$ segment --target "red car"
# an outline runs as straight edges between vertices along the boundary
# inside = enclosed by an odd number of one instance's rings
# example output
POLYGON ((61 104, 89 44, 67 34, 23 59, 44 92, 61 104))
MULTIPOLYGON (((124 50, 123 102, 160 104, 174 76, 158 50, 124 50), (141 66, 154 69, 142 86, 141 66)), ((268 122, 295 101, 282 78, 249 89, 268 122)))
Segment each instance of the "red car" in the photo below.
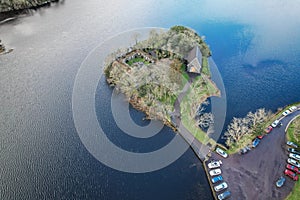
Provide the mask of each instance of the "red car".
POLYGON ((287 169, 284 171, 285 176, 286 175, 289 176, 292 180, 297 181, 298 181, 298 176, 293 172, 287 169))
POLYGON ((272 131, 273 127, 272 126, 268 126, 265 130, 266 133, 270 133, 272 131))
POLYGON ((261 139, 265 136, 262 134, 258 136, 256 137, 260 139, 261 139))
POLYGON ((296 167, 290 164, 288 164, 287 163, 286 168, 298 174, 300 174, 300 172, 299 168, 296 167))

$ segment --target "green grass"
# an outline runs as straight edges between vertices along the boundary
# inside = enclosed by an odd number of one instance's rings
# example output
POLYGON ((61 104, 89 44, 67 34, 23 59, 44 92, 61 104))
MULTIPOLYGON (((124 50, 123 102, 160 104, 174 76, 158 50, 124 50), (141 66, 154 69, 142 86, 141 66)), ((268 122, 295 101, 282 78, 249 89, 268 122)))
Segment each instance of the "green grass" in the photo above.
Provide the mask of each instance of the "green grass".
POLYGON ((202 73, 210 77, 211 76, 209 68, 208 59, 207 57, 203 57, 202 60, 202 73))
POLYGON ((186 65, 184 64, 182 64, 180 68, 180 72, 181 71, 184 82, 183 86, 184 84, 185 86, 185 83, 189 80, 189 76, 186 71, 186 65))
MULTIPOLYGON (((300 138, 300 134, 297 135, 295 134, 298 129, 299 132, 300 126, 300 117, 298 117, 291 123, 287 131, 287 140, 291 141, 299 145, 300 138)), ((286 199, 287 200, 299 200, 300 198, 300 181, 297 181, 292 191, 288 196, 286 199)))
POLYGON ((294 134, 294 131, 295 127, 294 123, 291 123, 287 131, 287 140, 290 141, 295 142, 296 138, 295 140, 294 134))
MULTIPOLYGON (((190 114, 191 108, 191 95, 192 89, 190 88, 187 92, 180 105, 181 109, 181 117, 182 123, 195 137, 198 140, 202 143, 205 144, 209 143, 213 145, 211 146, 216 146, 216 142, 208 136, 207 135, 201 128, 196 125, 195 120, 190 114)), ((198 94, 197 100, 201 99, 203 96, 207 96, 207 94, 209 94, 207 87, 203 87, 206 88, 198 94)), ((197 77, 196 77, 192 85, 199 84, 202 78, 201 76, 197 77)))
POLYGON ((144 64, 148 64, 150 63, 143 58, 139 57, 135 58, 134 58, 130 60, 129 60, 127 64, 130 66, 131 66, 135 63, 139 62, 143 62, 144 64))
POLYGON ((251 135, 247 135, 243 137, 239 142, 235 143, 232 145, 230 147, 226 152, 229 154, 234 154, 239 152, 240 150, 241 149, 249 145, 256 136, 251 135))
POLYGON ((287 200, 299 200, 300 198, 300 181, 297 181, 295 184, 295 185, 292 191, 288 196, 286 199, 287 200))

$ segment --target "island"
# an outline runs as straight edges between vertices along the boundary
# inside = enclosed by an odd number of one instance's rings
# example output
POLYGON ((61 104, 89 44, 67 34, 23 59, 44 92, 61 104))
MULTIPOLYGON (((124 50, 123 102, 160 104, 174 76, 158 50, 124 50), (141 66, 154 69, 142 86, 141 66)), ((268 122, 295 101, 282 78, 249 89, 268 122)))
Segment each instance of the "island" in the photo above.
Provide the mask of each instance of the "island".
POLYGON ((179 123, 182 123, 191 134, 204 144, 208 143, 215 144, 206 133, 207 129, 213 122, 213 117, 211 113, 205 113, 199 112, 202 103, 212 96, 219 96, 220 92, 216 84, 212 81, 209 67, 208 58, 211 54, 209 47, 204 41, 204 37, 199 36, 196 32, 188 28, 181 26, 175 26, 164 32, 151 31, 148 39, 139 42, 137 41, 138 35, 133 36, 136 40, 135 45, 126 49, 120 50, 111 54, 104 69, 107 82, 118 91, 124 94, 127 99, 133 107, 145 113, 147 119, 161 120, 166 125, 177 131, 179 123))
POLYGON ((243 118, 234 117, 223 134, 224 144, 218 143, 209 137, 209 130, 213 125, 214 116, 210 113, 203 112, 203 105, 207 104, 206 100, 213 96, 220 96, 220 91, 211 78, 211 72, 208 60, 212 53, 203 38, 194 31, 182 26, 174 26, 167 31, 161 32, 152 31, 146 40, 138 41, 138 33, 132 36, 135 41, 133 46, 123 49, 119 49, 108 56, 106 60, 104 71, 107 83, 125 96, 126 100, 135 108, 145 113, 147 119, 161 120, 165 124, 181 135, 189 144, 203 164, 213 195, 215 199, 222 199, 230 196, 235 199, 267 199, 271 198, 282 199, 299 199, 299 182, 295 183, 296 178, 294 178, 296 169, 290 166, 298 164, 299 157, 290 153, 300 153, 299 130, 299 123, 300 109, 300 103, 287 106, 284 110, 280 109, 275 113, 263 108, 251 111, 243 118), (287 169, 293 169, 283 186, 278 186, 277 182, 287 175, 287 169), (191 143, 191 137, 198 139, 191 143), (290 161, 292 156, 298 160, 290 161), (283 132, 287 132, 287 138, 283 132), (295 149, 290 148, 293 144, 295 149))

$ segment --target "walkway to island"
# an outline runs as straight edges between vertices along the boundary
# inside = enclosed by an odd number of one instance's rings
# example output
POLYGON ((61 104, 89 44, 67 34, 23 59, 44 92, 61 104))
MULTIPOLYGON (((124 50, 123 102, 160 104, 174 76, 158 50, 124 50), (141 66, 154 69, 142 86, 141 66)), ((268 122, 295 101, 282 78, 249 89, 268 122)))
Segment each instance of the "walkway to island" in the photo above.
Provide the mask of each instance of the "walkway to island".
POLYGON ((197 139, 195 137, 190 131, 186 129, 186 127, 182 124, 180 116, 180 104, 187 93, 193 81, 193 78, 190 78, 188 82, 185 85, 181 92, 178 96, 175 102, 174 106, 175 112, 173 113, 175 118, 175 120, 178 130, 179 134, 185 139, 197 156, 201 161, 204 161, 207 157, 207 156, 210 152, 211 151, 209 146, 203 144, 197 139))

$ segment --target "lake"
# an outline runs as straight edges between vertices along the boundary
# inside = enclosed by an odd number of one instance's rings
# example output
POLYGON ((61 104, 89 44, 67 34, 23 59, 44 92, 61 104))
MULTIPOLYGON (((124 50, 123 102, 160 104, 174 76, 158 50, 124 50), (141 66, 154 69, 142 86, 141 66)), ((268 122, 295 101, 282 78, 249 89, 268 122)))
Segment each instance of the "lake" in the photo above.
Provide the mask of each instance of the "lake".
MULTIPOLYGON (((0 57, 0 100, 1 104, 0 121, 1 132, 0 141, 0 199, 101 199, 105 200, 126 199, 174 199, 179 200, 212 199, 212 195, 201 164, 190 148, 178 160, 163 169, 149 173, 141 174, 124 173, 110 168, 102 164, 89 153, 81 142, 74 125, 72 110, 72 94, 75 77, 82 62, 95 47, 118 33, 135 28, 148 27, 160 27, 167 28, 177 24, 189 26, 205 37, 213 53, 213 58, 223 78, 227 97, 227 107, 226 124, 235 116, 244 116, 248 111, 263 107, 274 111, 278 108, 300 100, 300 75, 299 71, 300 55, 300 3, 280 1, 258 1, 244 2, 229 0, 225 1, 207 0, 185 2, 175 1, 126 1, 91 0, 87 2, 72 0, 35 12, 33 16, 23 17, 0 26, 0 37, 7 47, 15 48, 12 53, 0 57)), ((109 138, 117 145, 129 150, 135 149, 134 145, 141 145, 145 151, 161 148, 174 137, 174 133, 166 126, 151 142, 133 139, 122 133, 112 121, 112 115, 109 107, 111 90, 101 78, 95 99, 98 119, 109 133, 109 138)), ((131 115, 138 125, 146 125, 143 114, 130 108, 131 115)))

